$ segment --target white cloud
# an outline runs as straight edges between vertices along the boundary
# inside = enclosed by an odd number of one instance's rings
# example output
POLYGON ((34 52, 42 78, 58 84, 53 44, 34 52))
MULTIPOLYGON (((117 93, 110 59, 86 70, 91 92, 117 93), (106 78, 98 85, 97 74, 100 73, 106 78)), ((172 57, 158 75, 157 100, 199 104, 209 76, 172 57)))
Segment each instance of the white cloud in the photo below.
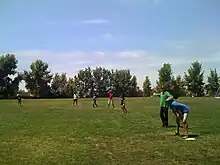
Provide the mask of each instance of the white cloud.
POLYGON ((183 75, 183 74, 193 61, 198 60, 203 63, 204 69, 206 73, 209 72, 209 68, 219 67, 220 57, 220 53, 211 54, 208 56, 199 57, 193 56, 175 56, 171 55, 155 54, 151 52, 143 50, 126 51, 112 52, 105 52, 101 51, 87 52, 74 51, 66 52, 56 52, 36 50, 29 50, 25 51, 15 51, 19 62, 19 70, 28 69, 32 61, 38 58, 48 63, 50 68, 53 73, 57 72, 60 73, 65 73, 72 78, 79 70, 89 66, 93 68, 98 66, 102 66, 109 69, 130 69, 133 74, 137 75, 138 81, 138 85, 141 87, 145 77, 147 75, 151 78, 152 84, 155 85, 156 80, 158 76, 158 70, 162 65, 163 63, 167 62, 172 64, 172 68, 174 72, 174 76, 178 74, 183 75))
POLYGON ((125 58, 136 58, 140 57, 140 54, 137 52, 118 52, 118 55, 125 58))
POLYGON ((108 20, 104 19, 94 19, 90 20, 79 21, 67 20, 58 20, 50 21, 46 21, 44 24, 48 26, 70 26, 74 27, 77 26, 84 24, 96 25, 101 24, 108 24, 109 22, 108 20))
POLYGON ((17 54, 20 56, 27 57, 57 57, 55 58, 59 57, 61 58, 64 57, 83 57, 87 55, 87 53, 86 52, 76 51, 69 51, 65 52, 53 51, 37 50, 18 50, 20 51, 11 52, 17 54))
POLYGON ((87 20, 81 22, 84 24, 104 24, 109 23, 109 21, 104 19, 96 19, 92 20, 87 20))
POLYGON ((101 51, 97 51, 95 52, 94 52, 96 56, 103 57, 105 56, 105 53, 101 51))

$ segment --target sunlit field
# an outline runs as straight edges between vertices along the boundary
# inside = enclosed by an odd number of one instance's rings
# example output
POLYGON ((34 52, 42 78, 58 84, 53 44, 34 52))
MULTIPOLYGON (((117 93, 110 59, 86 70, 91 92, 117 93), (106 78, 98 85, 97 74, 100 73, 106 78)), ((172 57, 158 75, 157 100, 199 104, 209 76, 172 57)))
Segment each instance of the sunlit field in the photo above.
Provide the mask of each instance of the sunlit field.
POLYGON ((71 100, 66 99, 48 100, 24 100, 22 107, 18 108, 16 100, 4 100, 0 101, 0 134, 0 164, 21 165, 27 164, 32 165, 60 164, 67 165, 106 165, 110 164, 127 165, 155 165, 181 165, 196 164, 200 165, 204 164, 211 165, 220 165, 220 99, 208 98, 180 98, 179 101, 187 104, 190 108, 189 121, 190 135, 197 139, 194 141, 186 141, 179 137, 173 136, 175 129, 175 119, 170 110, 169 117, 170 128, 162 128, 159 116, 159 98, 127 98, 126 102, 129 113, 125 115, 121 113, 119 100, 115 102, 116 108, 107 110, 107 99, 98 99, 99 108, 92 108, 92 99, 80 99, 78 107, 72 107, 71 100))

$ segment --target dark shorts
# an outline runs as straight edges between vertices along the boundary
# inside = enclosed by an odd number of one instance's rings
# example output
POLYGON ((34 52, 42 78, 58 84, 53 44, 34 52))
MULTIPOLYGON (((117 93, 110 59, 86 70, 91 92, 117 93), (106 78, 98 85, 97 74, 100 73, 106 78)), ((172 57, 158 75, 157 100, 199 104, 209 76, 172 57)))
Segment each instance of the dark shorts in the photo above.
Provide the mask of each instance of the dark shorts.
POLYGON ((77 102, 77 99, 72 100, 75 102, 77 102))
POLYGON ((121 100, 121 105, 124 105, 124 100, 121 100))

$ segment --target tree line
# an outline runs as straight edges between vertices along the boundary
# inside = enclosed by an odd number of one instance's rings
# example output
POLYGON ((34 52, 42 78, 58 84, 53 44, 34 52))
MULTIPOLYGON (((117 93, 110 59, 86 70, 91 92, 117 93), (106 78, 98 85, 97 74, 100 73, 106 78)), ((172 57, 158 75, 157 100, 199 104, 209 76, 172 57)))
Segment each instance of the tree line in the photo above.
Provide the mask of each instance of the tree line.
POLYGON ((220 79, 216 70, 217 69, 210 69, 207 84, 204 83, 204 71, 201 63, 197 61, 193 62, 188 70, 185 72, 183 78, 179 75, 175 77, 172 70, 171 64, 165 62, 163 65, 158 71, 158 78, 155 89, 152 86, 149 76, 146 75, 142 91, 137 84, 137 77, 131 74, 130 69, 110 70, 103 67, 97 67, 93 69, 89 67, 81 70, 73 77, 67 77, 66 73, 58 74, 59 73, 52 74, 47 63, 41 60, 36 60, 31 63, 29 70, 25 70, 22 72, 17 71, 18 60, 14 54, 0 55, 0 97, 5 98, 14 97, 18 92, 24 95, 30 95, 34 97, 47 98, 54 97, 65 98, 72 97, 75 92, 81 97, 92 97, 93 93, 101 97, 106 97, 106 91, 110 89, 113 91, 115 96, 119 96, 121 92, 124 92, 127 97, 132 97, 151 96, 155 92, 159 92, 162 86, 166 86, 170 92, 177 96, 203 96, 207 94, 212 96, 215 95, 217 90, 220 86, 220 79), (19 90, 19 84, 22 80, 25 82, 25 86, 28 92, 19 90))

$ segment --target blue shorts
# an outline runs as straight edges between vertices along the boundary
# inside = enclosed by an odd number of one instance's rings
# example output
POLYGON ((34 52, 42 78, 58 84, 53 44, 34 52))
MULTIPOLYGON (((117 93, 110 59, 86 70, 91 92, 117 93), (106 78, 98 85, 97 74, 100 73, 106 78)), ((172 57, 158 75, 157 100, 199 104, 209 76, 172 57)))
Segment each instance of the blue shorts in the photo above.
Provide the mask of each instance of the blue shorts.
POLYGON ((189 111, 188 107, 187 107, 183 109, 183 114, 186 113, 187 113, 188 115, 189 111))

